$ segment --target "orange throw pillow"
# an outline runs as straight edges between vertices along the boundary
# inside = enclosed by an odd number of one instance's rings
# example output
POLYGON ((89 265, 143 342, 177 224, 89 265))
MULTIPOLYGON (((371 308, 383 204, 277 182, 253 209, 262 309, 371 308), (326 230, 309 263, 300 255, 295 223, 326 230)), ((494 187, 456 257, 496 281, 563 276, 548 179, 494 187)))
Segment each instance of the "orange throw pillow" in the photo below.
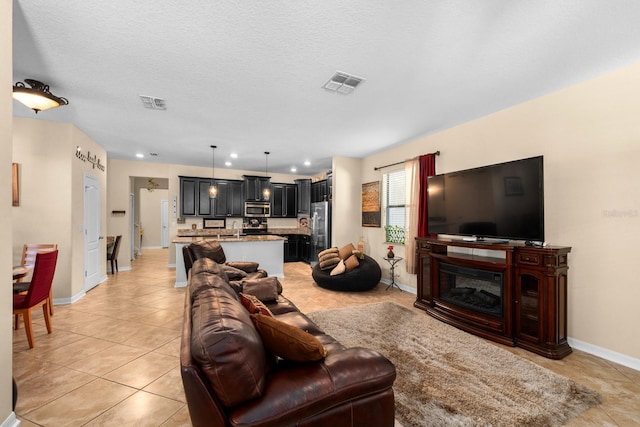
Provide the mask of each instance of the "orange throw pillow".
POLYGON ((256 296, 244 293, 240 293, 240 297, 242 305, 246 308, 249 313, 254 314, 262 314, 266 316, 273 317, 272 313, 256 296))
POLYGON ((351 256, 354 250, 356 250, 356 249, 352 243, 349 243, 341 248, 340 250, 339 248, 339 255, 340 259, 345 260, 351 256))
POLYGON ((359 261, 356 255, 351 255, 351 256, 347 258, 344 262, 345 266, 345 272, 348 272, 353 270, 359 266, 359 261))
POLYGON ((265 346, 271 352, 285 360, 296 362, 309 362, 322 360, 327 354, 326 350, 316 337, 301 329, 283 322, 274 318, 259 314, 250 314, 253 322, 262 339, 265 346))

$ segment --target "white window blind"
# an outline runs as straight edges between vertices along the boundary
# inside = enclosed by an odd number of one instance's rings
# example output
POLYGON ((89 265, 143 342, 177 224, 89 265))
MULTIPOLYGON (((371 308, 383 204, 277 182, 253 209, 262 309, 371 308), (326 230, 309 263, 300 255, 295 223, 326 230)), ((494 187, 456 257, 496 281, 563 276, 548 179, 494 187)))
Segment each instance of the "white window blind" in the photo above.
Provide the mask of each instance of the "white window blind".
POLYGON ((404 243, 405 213, 405 207, 406 203, 405 196, 405 169, 395 171, 384 175, 385 195, 386 221, 386 238, 388 242, 404 243), (400 227, 403 231, 395 230, 391 230, 392 227, 400 227))

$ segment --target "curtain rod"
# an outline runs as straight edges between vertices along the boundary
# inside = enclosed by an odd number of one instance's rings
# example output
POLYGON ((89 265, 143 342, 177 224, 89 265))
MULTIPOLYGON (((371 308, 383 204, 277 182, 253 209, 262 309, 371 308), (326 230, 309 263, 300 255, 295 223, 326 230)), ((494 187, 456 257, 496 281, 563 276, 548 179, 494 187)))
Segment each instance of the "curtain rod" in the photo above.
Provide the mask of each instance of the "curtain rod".
MULTIPOLYGON (((404 163, 404 161, 400 161, 402 162, 398 162, 378 167, 374 167, 374 170, 377 171, 381 169, 393 166, 399 165, 404 163)), ((437 152, 431 153, 434 154, 435 156, 439 156, 440 155, 440 151, 435 151, 437 152)), ((414 159, 418 157, 415 157, 411 159, 414 159)))

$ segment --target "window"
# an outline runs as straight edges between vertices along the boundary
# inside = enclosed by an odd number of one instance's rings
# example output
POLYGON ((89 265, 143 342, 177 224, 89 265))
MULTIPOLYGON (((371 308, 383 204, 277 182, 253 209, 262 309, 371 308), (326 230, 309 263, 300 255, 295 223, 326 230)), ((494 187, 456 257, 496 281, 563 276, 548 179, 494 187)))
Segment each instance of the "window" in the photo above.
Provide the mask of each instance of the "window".
POLYGON ((384 200, 386 217, 385 220, 385 238, 386 242, 404 244, 405 240, 406 204, 405 195, 405 169, 384 174, 384 200))

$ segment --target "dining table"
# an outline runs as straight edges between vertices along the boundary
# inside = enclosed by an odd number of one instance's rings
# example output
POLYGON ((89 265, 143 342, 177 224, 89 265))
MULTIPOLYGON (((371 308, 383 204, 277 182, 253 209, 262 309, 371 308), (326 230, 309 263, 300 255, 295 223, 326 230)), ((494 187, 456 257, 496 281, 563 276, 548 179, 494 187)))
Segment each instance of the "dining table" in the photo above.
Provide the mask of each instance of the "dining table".
POLYGON ((24 277, 28 274, 28 270, 26 267, 22 266, 14 266, 13 269, 13 280, 16 280, 24 277))

